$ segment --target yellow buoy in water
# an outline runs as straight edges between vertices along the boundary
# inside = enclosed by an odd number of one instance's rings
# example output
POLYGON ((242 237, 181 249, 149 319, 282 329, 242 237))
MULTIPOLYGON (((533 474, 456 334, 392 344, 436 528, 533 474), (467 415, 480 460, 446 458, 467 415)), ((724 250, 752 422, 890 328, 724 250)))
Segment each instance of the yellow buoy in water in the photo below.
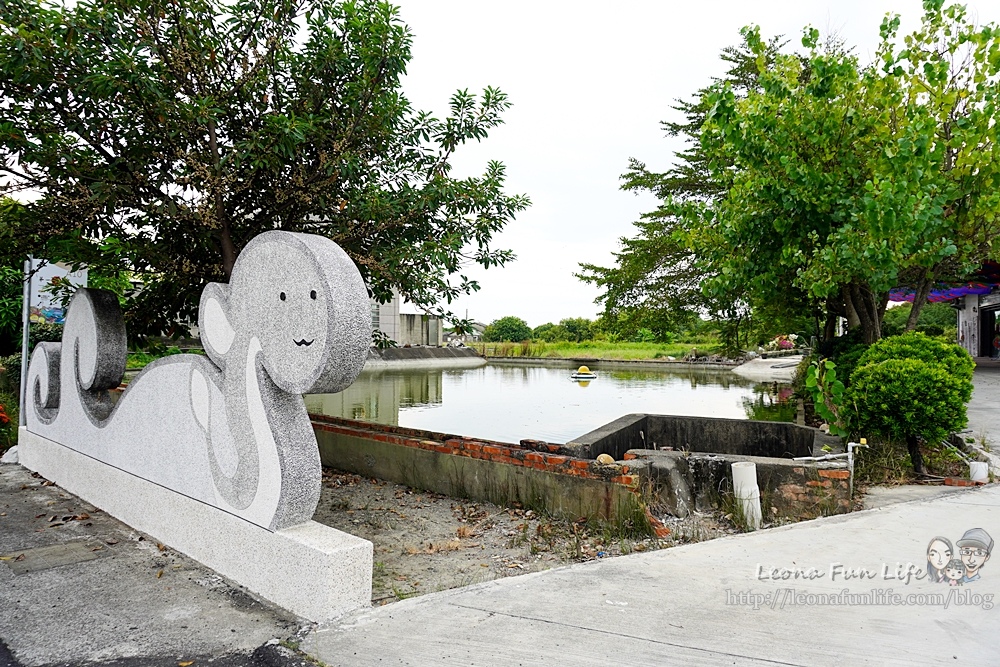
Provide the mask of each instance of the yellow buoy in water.
POLYGON ((588 367, 584 365, 585 366, 580 366, 577 372, 579 374, 588 374, 591 372, 589 368, 588 367))

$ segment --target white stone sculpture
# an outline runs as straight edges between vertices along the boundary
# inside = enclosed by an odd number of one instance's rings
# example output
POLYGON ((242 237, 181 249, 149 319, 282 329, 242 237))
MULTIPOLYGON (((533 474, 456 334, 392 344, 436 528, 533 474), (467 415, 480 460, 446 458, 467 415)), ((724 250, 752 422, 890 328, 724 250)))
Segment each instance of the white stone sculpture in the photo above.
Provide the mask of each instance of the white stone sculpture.
POLYGON ((272 230, 253 239, 238 256, 229 285, 210 283, 200 296, 199 327, 207 356, 189 354, 166 357, 151 364, 132 380, 116 404, 108 391, 117 388, 125 371, 126 335, 117 297, 108 291, 80 289, 70 304, 61 343, 42 343, 34 350, 28 372, 27 430, 118 469, 217 508, 275 532, 311 520, 320 494, 321 472, 317 444, 301 394, 338 392, 350 385, 362 369, 372 337, 368 292, 354 263, 339 246, 325 237, 272 230))

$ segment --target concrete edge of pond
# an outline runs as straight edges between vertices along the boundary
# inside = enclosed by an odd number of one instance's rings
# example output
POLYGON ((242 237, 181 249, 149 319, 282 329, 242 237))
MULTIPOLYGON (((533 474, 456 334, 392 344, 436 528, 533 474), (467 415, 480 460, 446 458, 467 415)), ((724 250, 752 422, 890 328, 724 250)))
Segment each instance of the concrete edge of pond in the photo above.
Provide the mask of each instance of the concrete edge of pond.
POLYGON ((593 369, 606 369, 610 370, 621 369, 656 370, 664 371, 677 370, 731 370, 739 365, 739 362, 727 361, 699 362, 660 360, 649 359, 631 360, 602 359, 587 357, 557 358, 516 357, 486 357, 487 362, 492 365, 533 366, 545 366, 561 368, 573 368, 584 364, 593 369))

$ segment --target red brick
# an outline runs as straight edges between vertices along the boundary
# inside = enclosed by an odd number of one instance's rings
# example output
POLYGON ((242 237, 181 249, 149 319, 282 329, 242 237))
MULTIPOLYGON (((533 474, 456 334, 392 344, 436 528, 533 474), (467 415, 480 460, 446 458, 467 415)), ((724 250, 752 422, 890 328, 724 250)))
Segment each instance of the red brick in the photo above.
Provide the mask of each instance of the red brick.
POLYGON ((798 467, 792 469, 795 474, 800 474, 798 475, 804 474, 804 468, 798 467))
POLYGON ((946 478, 944 483, 947 485, 954 486, 969 487, 978 486, 983 484, 983 482, 968 480, 960 478, 948 477, 950 478, 946 478))
POLYGON ((850 475, 849 470, 837 469, 820 469, 818 472, 819 476, 828 478, 843 479, 848 479, 850 475))
POLYGON ((560 455, 546 455, 545 460, 548 464, 553 465, 561 465, 566 463, 570 460, 568 457, 560 455))
POLYGON ((498 447, 493 446, 489 445, 482 446, 482 452, 487 455, 491 457, 502 455, 502 450, 498 447))
POLYGON ((536 452, 528 452, 524 454, 524 459, 529 462, 534 463, 539 463, 544 462, 545 458, 543 455, 536 452))
POLYGON ((632 460, 637 458, 636 455, 629 452, 626 452, 624 455, 623 460, 632 460))
POLYGON ((590 466, 591 462, 587 460, 577 459, 571 459, 569 463, 572 468, 583 470, 588 470, 590 466))
POLYGON ((819 487, 823 485, 820 481, 812 480, 811 480, 806 482, 806 486, 813 487, 819 487))
POLYGON ((627 486, 633 486, 637 481, 637 476, 633 475, 620 475, 612 478, 611 481, 615 483, 627 486))

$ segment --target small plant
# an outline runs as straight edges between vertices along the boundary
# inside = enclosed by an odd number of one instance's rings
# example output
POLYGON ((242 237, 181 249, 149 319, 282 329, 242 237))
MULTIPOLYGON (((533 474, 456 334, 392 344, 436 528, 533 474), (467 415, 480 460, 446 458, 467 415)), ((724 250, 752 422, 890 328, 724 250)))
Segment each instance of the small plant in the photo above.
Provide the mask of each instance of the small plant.
POLYGON ((805 388, 812 396, 816 413, 825 420, 829 427, 831 434, 844 437, 848 434, 848 429, 842 414, 843 409, 845 385, 837 376, 836 364, 828 359, 817 359, 810 364, 806 371, 805 382, 805 388))

